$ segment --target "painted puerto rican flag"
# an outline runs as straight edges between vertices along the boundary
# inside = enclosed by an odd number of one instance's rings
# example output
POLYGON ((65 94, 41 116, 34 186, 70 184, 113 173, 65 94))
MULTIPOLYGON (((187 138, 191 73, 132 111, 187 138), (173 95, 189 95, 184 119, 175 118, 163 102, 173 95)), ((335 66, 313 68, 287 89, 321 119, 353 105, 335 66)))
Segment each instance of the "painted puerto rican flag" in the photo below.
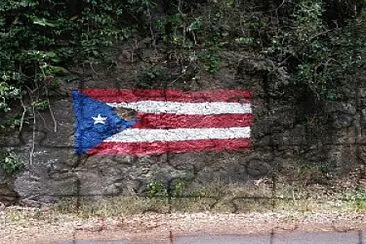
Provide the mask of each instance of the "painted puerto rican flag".
POLYGON ((77 154, 108 154, 143 155, 160 154, 170 152, 180 153, 187 152, 234 150, 239 150, 251 147, 250 132, 250 127, 252 123, 251 92, 244 90, 214 90, 194 92, 187 92, 179 90, 126 90, 104 89, 83 89, 72 91, 73 105, 76 117, 75 145, 77 154))

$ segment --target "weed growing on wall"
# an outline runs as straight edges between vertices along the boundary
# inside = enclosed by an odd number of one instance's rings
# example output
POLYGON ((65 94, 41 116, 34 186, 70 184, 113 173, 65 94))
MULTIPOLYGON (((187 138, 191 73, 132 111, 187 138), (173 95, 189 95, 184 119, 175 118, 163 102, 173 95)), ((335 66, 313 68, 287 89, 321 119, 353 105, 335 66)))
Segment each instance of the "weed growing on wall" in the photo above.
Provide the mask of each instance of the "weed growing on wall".
POLYGON ((366 189, 364 188, 360 189, 354 190, 345 194, 345 202, 346 200, 351 208, 352 209, 356 211, 363 212, 366 210, 366 189))
POLYGON ((146 188, 147 194, 148 197, 151 198, 161 197, 164 198, 168 197, 168 192, 167 188, 164 183, 163 183, 159 181, 150 181, 152 182, 148 183, 146 188))
POLYGON ((137 87, 146 89, 154 87, 154 85, 158 79, 164 78, 163 77, 164 71, 162 68, 158 67, 152 67, 148 69, 147 69, 141 73, 140 77, 137 83, 137 87))
POLYGON ((0 155, 0 167, 5 174, 10 175, 11 175, 23 169, 24 168, 24 164, 18 155, 13 152, 1 152, 0 155))

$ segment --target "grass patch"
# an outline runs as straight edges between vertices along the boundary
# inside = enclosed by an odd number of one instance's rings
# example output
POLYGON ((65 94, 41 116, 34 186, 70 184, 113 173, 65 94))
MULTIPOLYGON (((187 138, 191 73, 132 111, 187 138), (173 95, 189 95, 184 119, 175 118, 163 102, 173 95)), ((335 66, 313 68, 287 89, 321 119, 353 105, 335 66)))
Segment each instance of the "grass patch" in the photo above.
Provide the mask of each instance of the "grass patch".
POLYGON ((286 212, 289 219, 300 213, 366 213, 366 187, 357 187, 331 192, 327 189, 315 186, 307 187, 284 184, 278 184, 275 193, 269 181, 258 184, 232 185, 214 184, 199 188, 185 189, 179 194, 169 197, 165 194, 154 194, 149 197, 132 197, 124 196, 94 199, 90 198, 66 198, 53 205, 40 208, 32 208, 23 212, 22 207, 8 207, 0 217, 4 218, 6 223, 13 223, 19 225, 41 221, 51 223, 67 219, 74 220, 130 216, 135 214, 156 213, 164 214, 169 213, 186 213, 209 212, 215 213, 286 212))
POLYGON ((349 208, 352 210, 359 212, 366 212, 366 187, 363 187, 363 188, 351 191, 346 193, 345 195, 346 195, 345 199, 349 208))
POLYGON ((182 194, 176 195, 169 197, 165 194, 152 195, 148 197, 114 197, 99 199, 92 199, 88 198, 80 199, 64 199, 52 207, 55 211, 66 214, 70 213, 81 218, 104 217, 110 217, 124 215, 142 214, 150 212, 156 213, 197 212, 235 213, 285 211, 292 212, 333 212, 337 211, 342 212, 366 211, 366 198, 365 189, 350 190, 346 192, 335 192, 329 193, 326 189, 314 187, 307 187, 284 184, 278 184, 276 192, 273 192, 271 184, 265 183, 257 185, 252 184, 240 185, 235 184, 231 185, 213 184, 201 188, 191 189, 185 189, 182 194))
POLYGON ((166 213, 170 211, 169 210, 168 199, 163 197, 161 198, 153 198, 131 197, 111 197, 100 199, 94 199, 86 198, 78 200, 75 198, 68 199, 64 199, 59 202, 52 207, 54 210, 64 214, 71 214, 82 218, 101 217, 109 217, 121 215, 125 215, 140 214, 148 212, 166 213))

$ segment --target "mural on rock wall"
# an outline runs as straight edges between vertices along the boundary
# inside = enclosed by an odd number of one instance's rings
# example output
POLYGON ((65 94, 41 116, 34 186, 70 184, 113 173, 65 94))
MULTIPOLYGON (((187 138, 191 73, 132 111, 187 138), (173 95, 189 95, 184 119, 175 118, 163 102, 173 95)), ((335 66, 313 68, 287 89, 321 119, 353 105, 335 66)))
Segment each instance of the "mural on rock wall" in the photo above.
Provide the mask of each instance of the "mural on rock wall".
POLYGON ((161 154, 168 152, 187 152, 233 150, 239 150, 251 147, 250 132, 250 127, 252 123, 251 92, 244 90, 214 90, 195 92, 186 92, 178 90, 124 90, 102 89, 85 89, 73 91, 73 106, 76 117, 75 146, 77 154, 118 154, 141 155, 161 154))

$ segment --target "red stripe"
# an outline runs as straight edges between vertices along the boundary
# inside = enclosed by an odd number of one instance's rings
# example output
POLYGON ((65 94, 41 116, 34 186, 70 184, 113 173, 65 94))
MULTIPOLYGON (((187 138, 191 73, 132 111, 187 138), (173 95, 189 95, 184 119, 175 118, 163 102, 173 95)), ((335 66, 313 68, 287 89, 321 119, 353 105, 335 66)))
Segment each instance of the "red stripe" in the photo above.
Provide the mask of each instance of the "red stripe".
POLYGON ((181 153, 184 152, 199 152, 207 150, 210 151, 219 151, 226 150, 233 151, 252 147, 250 139, 212 139, 210 140, 190 140, 186 141, 164 142, 154 142, 132 143, 108 142, 104 142, 99 145, 98 146, 87 151, 87 154, 92 155, 111 155, 115 154, 134 155, 141 156, 155 154, 161 154, 169 152, 181 153))
POLYGON ((140 89, 132 90, 128 90, 122 89, 118 90, 114 89, 82 89, 81 92, 86 95, 100 101, 107 102, 132 102, 148 100, 157 101, 189 102, 221 102, 219 101, 228 102, 249 102, 252 95, 250 91, 244 90, 227 90, 223 89, 203 91, 193 92, 187 92, 179 90, 155 90, 151 89, 145 90, 140 89))
POLYGON ((136 128, 162 129, 177 128, 204 128, 208 127, 215 128, 240 127, 249 126, 252 124, 253 114, 230 114, 208 115, 187 115, 165 114, 148 114, 142 113, 137 115, 137 119, 140 121, 133 127, 136 128))

